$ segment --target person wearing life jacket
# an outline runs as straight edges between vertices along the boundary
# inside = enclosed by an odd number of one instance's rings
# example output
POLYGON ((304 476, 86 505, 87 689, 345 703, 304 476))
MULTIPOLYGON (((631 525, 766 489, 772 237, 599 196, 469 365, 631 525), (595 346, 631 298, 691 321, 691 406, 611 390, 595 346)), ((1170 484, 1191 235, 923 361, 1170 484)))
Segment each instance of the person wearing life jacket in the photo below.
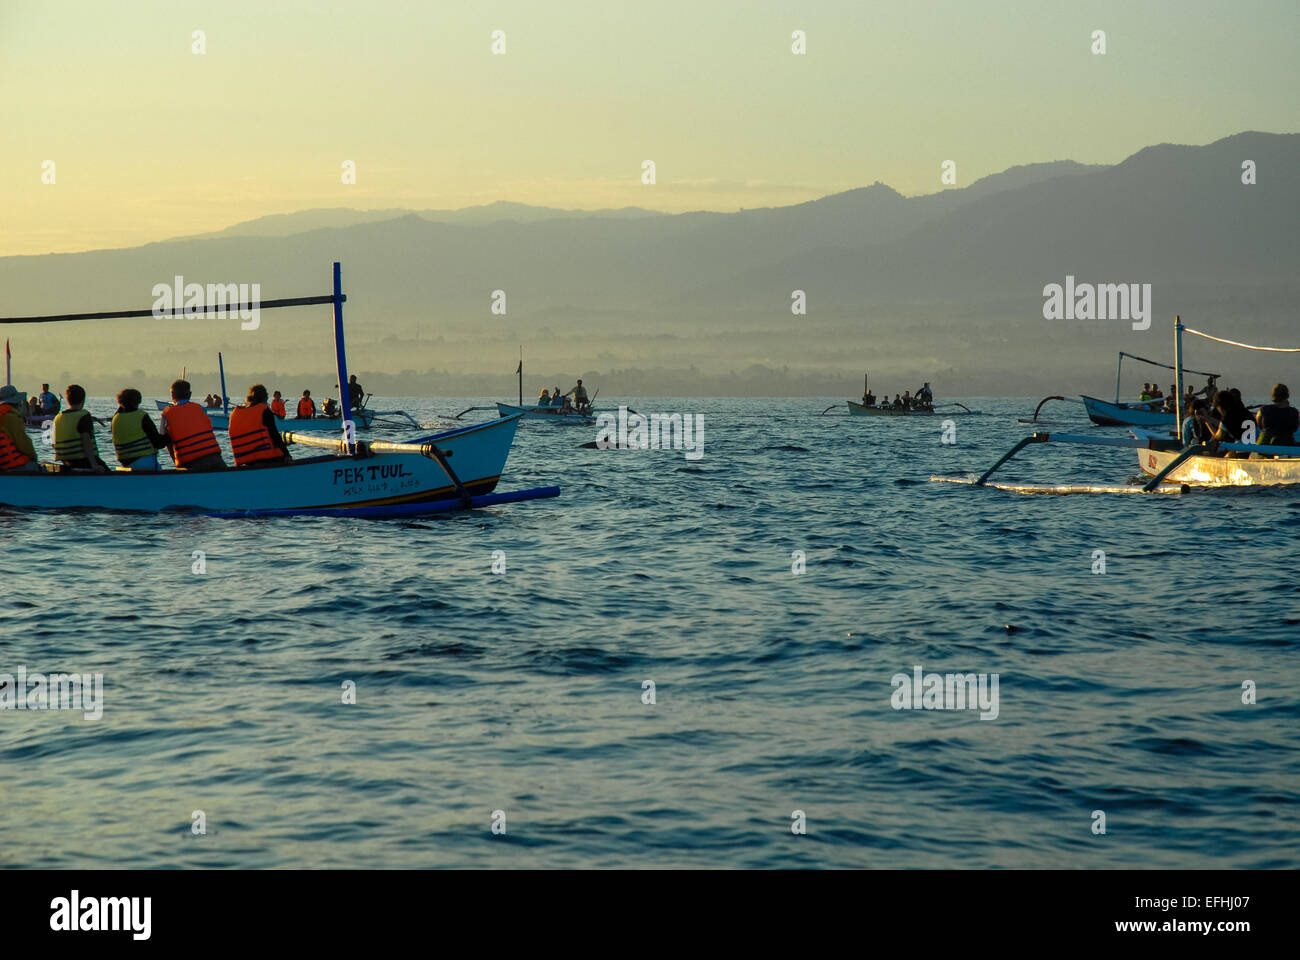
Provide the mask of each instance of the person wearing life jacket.
POLYGON ((24 422, 18 412, 18 406, 22 402, 18 391, 10 385, 0 387, 0 472, 16 471, 35 472, 40 469, 33 443, 26 433, 24 422))
POLYGON ((107 473, 109 469, 99 456, 93 432, 94 418, 84 409, 85 391, 80 385, 72 384, 64 391, 68 406, 53 419, 53 436, 55 457, 69 469, 90 469, 97 473, 107 473))
POLYGON ((245 405, 230 410, 229 434, 236 467, 264 466, 292 461, 288 449, 277 429, 274 414, 267 403, 267 391, 263 384, 254 384, 249 389, 245 405))
POLYGON ((162 436, 176 466, 191 471, 215 471, 227 469, 215 437, 210 418, 200 405, 191 401, 191 386, 187 380, 176 380, 171 386, 171 394, 174 402, 162 411, 162 436))
POLYGON ((120 465, 136 472, 156 472, 159 468, 156 451, 166 446, 166 442, 154 424, 148 413, 139 409, 142 398, 140 391, 133 388, 127 388, 116 394, 119 407, 111 421, 111 430, 115 451, 120 465))
POLYGON ((287 419, 287 411, 280 391, 276 390, 269 405, 275 416, 283 419, 287 419))
POLYGON ((537 400, 536 405, 542 407, 549 407, 551 402, 550 390, 543 388, 537 400))
POLYGON ((309 390, 304 390, 301 398, 298 403, 297 410, 297 419, 309 419, 315 416, 316 409, 309 390))

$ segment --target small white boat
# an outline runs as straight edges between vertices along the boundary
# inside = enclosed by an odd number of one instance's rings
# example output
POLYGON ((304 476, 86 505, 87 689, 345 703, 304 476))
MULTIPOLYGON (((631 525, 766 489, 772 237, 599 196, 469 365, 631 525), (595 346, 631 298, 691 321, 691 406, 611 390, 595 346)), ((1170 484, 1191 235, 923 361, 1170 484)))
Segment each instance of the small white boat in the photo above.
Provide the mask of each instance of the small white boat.
POLYGON ((553 423, 573 425, 595 425, 596 412, 589 413, 581 413, 575 410, 566 413, 559 407, 532 405, 520 406, 497 402, 496 406, 500 418, 522 415, 527 419, 540 419, 553 423))

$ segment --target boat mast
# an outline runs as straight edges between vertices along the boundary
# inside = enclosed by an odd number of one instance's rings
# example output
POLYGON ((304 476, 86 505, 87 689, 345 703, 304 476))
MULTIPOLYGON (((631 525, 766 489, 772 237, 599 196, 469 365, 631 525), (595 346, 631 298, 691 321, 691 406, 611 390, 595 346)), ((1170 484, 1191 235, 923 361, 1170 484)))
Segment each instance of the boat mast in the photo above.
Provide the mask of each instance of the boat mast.
POLYGON ((1181 400, 1183 393, 1183 367, 1181 333, 1184 327, 1181 323, 1180 316, 1176 315, 1174 329, 1174 350, 1176 382, 1175 387, 1175 416, 1177 433, 1180 443, 1184 441, 1182 419, 1181 400))
POLYGON ((522 346, 519 347, 520 357, 517 369, 519 398, 519 405, 522 409, 523 404, 522 399, 522 346))
POLYGON ((1121 380, 1122 360, 1125 352, 1120 351, 1118 356, 1115 401, 1117 407, 1120 403, 1121 380))
POLYGON ((334 327, 337 369, 344 441, 349 451, 355 450, 355 427, 353 423, 350 401, 349 379, 347 370, 342 305, 344 299, 341 284, 341 263, 336 261, 333 265, 333 295, 334 327))
POLYGON ((11 374, 11 361, 9 340, 7 337, 6 342, 6 385, 12 385, 11 374))

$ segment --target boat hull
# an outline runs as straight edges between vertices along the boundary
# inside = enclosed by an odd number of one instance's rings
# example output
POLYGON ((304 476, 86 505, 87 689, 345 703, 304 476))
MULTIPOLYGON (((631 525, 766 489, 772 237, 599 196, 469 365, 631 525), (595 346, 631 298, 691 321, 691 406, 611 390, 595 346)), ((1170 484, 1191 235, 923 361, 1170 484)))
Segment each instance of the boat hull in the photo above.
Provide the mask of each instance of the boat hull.
POLYGON ((1149 410, 1140 405, 1118 404, 1083 395, 1082 399, 1089 417, 1095 424, 1103 426, 1133 426, 1174 428, 1175 424, 1175 414, 1149 410))
POLYGON ((572 425, 593 425, 596 421, 594 416, 575 412, 566 414, 561 412, 561 408, 557 408, 533 406, 517 406, 498 402, 496 406, 500 417, 506 417, 521 414, 527 419, 543 420, 552 423, 572 425))
MULTIPOLYGON (((435 460, 418 454, 400 453, 359 458, 330 455, 300 460, 285 466, 198 473, 170 469, 148 474, 120 470, 103 476, 88 472, 0 474, 0 503, 11 507, 43 509, 80 508, 143 511, 231 512, 354 508, 460 499, 455 486, 435 460)), ((519 420, 497 420, 424 438, 450 455, 448 461, 469 495, 489 495, 500 480, 519 420)))
MULTIPOLYGON (((1260 459, 1234 459, 1212 456, 1195 456, 1188 459, 1165 478, 1168 482, 1200 486, 1267 486, 1300 484, 1300 449, 1296 458, 1260 459)), ((1138 465, 1145 475, 1154 476, 1166 467, 1180 452, 1176 450, 1138 448, 1138 465)))
POLYGON ((859 416, 935 416, 935 410, 896 409, 876 406, 869 407, 857 402, 850 400, 847 402, 850 415, 859 416))

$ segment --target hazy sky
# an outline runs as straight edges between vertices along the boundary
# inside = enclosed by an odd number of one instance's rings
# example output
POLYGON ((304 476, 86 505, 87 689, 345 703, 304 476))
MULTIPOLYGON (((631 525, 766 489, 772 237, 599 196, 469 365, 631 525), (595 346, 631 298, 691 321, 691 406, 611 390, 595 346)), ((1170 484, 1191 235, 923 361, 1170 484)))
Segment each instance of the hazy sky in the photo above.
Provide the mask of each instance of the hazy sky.
POLYGON ((1300 5, 1296 0, 1118 0, 1114 2, 863 0, 657 0, 645 4, 598 0, 374 0, 365 4, 213 0, 2 0, 0 9, 0 255, 119 247, 215 229, 258 216, 324 206, 452 208, 501 200, 577 208, 635 205, 667 211, 753 207, 797 202, 881 180, 908 194, 937 191, 942 160, 956 161, 959 186, 1015 164, 1058 159, 1112 163, 1153 142, 1206 143, 1241 130, 1300 131, 1296 76, 1300 5), (1092 30, 1106 30, 1107 54, 1091 54, 1092 30), (807 55, 791 54, 791 33, 807 33, 807 55), (641 163, 657 163, 657 185, 641 184, 641 163), (357 184, 340 183, 344 160, 356 161, 357 184), (491 54, 493 30, 506 33, 506 55, 491 54), (194 30, 206 32, 206 54, 192 54, 194 30), (55 161, 55 185, 40 182, 46 160, 55 161))

